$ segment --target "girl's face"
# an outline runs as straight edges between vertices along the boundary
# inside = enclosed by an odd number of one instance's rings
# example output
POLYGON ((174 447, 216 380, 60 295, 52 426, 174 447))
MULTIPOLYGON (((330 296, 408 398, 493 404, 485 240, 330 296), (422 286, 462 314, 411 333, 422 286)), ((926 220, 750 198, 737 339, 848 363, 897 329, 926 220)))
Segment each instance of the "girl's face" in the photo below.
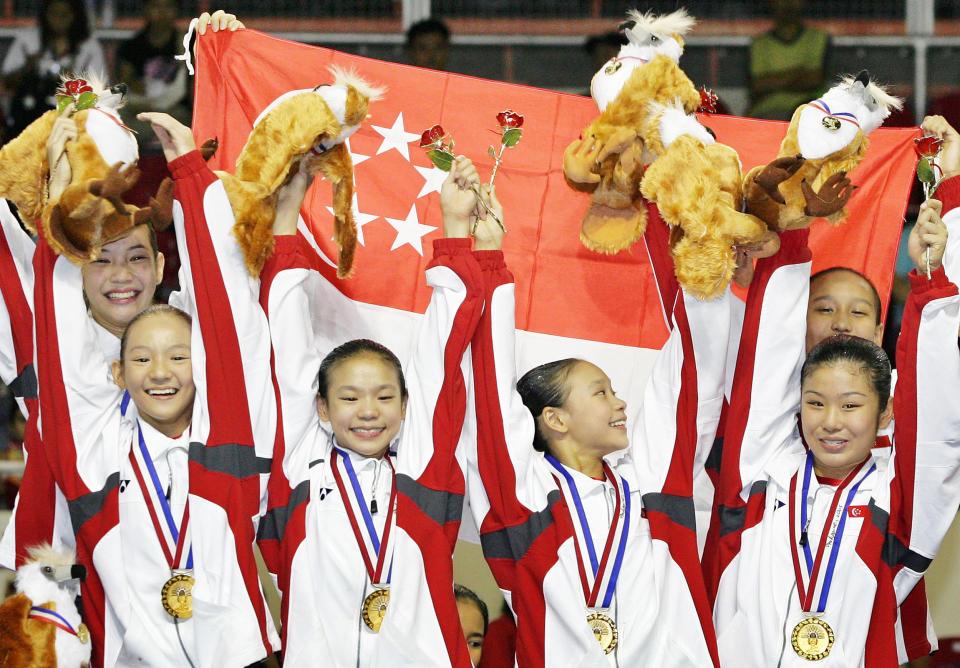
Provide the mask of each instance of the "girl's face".
POLYGON ((91 260, 82 266, 83 289, 93 317, 96 322, 119 337, 130 321, 140 312, 151 305, 157 285, 162 278, 164 262, 162 254, 155 254, 151 247, 150 232, 145 225, 138 225, 125 236, 103 246, 97 259, 91 260))
POLYGON ((478 666, 481 658, 484 639, 484 622, 482 613, 476 604, 472 600, 458 598, 456 602, 462 629, 467 643, 469 655, 473 666, 478 666))
POLYGON ((875 442, 878 430, 888 425, 892 417, 892 403, 888 397, 879 398, 864 367, 852 362, 839 362, 818 366, 808 376, 802 387, 801 420, 803 435, 813 453, 815 469, 819 475, 841 480, 858 464, 867 458, 875 442))
POLYGON ((330 370, 326 397, 318 397, 318 413, 322 419, 329 422, 337 442, 340 446, 367 457, 380 457, 385 453, 398 432, 405 414, 406 401, 402 395, 400 383, 396 369, 374 353, 362 352, 336 363, 330 370))
POLYGON ((567 397, 558 414, 565 422, 568 437, 591 453, 601 457, 613 452, 625 449, 629 444, 626 426, 626 403, 614 394, 609 377, 598 367, 589 362, 579 361, 573 367, 566 378, 567 397))
POLYGON ((191 348, 191 326, 180 317, 169 313, 158 313, 149 315, 137 321, 127 333, 126 345, 123 359, 113 363, 112 371, 116 384, 129 392, 141 418, 160 432, 170 437, 177 437, 185 431, 190 423, 195 392, 190 354, 191 348))

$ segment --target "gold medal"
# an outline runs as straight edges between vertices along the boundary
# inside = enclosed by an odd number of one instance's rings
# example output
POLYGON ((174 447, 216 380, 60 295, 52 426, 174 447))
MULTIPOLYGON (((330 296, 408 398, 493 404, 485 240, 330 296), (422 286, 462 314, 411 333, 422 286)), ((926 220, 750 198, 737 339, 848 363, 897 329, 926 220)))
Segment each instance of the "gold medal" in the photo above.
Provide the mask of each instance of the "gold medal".
POLYGON ((389 600, 389 589, 383 588, 377 588, 366 597, 363 603, 361 614, 364 623, 373 631, 378 633, 386 613, 389 600))
POLYGON ((176 573, 163 586, 161 590, 161 601, 166 612, 173 617, 181 619, 187 619, 192 617, 192 588, 194 584, 194 577, 181 573, 176 573))
POLYGON ((86 644, 90 640, 89 631, 87 627, 84 623, 79 623, 77 630, 77 638, 82 644, 86 644))
POLYGON ((797 655, 809 661, 818 661, 828 656, 835 639, 834 633, 830 626, 819 617, 809 617, 800 621, 793 630, 791 640, 793 648, 797 655))
POLYGON ((612 618, 600 612, 595 612, 587 616, 587 621, 601 647, 606 654, 611 653, 616 648, 618 641, 618 632, 615 623, 612 618))

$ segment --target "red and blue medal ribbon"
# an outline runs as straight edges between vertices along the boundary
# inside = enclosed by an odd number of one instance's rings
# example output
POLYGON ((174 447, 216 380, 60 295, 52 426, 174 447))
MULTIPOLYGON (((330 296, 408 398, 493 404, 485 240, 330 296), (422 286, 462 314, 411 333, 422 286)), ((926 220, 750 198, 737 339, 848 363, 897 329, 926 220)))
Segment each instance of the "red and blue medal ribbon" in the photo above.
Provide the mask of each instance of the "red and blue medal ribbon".
POLYGON ((821 99, 817 99, 807 104, 827 115, 853 124, 858 128, 860 128, 860 124, 855 115, 848 112, 835 112, 831 111, 827 103, 821 99))
POLYGON ((364 496, 349 454, 334 446, 331 455, 331 468, 366 568, 371 584, 389 584, 392 571, 392 551, 389 541, 394 520, 397 490, 395 479, 395 470, 388 454, 384 455, 391 470, 391 492, 382 539, 378 536, 369 507, 364 496), (391 565, 387 571, 386 579, 382 581, 385 562, 389 553, 391 565), (350 484, 349 488, 344 484, 343 475, 340 470, 341 466, 350 484), (365 532, 361 530, 357 515, 362 518, 365 532))
POLYGON ((187 530, 189 522, 189 500, 185 505, 183 515, 178 527, 147 448, 138 422, 137 426, 138 444, 131 449, 129 456, 134 473, 144 497, 154 528, 168 564, 172 570, 188 570, 193 568, 191 539, 187 530), (161 513, 165 521, 160 521, 161 513), (149 477, 150 484, 146 483, 149 477))
POLYGON ((547 454, 546 459, 559 473, 561 477, 554 476, 568 506, 574 508, 575 545, 582 586, 588 608, 609 608, 612 601, 625 553, 629 533, 631 505, 629 485, 624 478, 615 474, 604 461, 603 468, 606 477, 613 485, 616 495, 614 514, 602 553, 598 558, 582 501, 573 478, 563 465, 551 455, 547 454), (585 566, 584 553, 586 553, 590 566, 589 574, 585 566), (612 565, 608 567, 614 548, 616 551, 612 565))
POLYGON ((808 451, 804 469, 803 480, 798 497, 797 482, 799 472, 792 477, 790 488, 790 519, 791 547, 798 593, 803 611, 821 613, 825 611, 849 509, 860 486, 876 469, 875 462, 865 469, 866 461, 862 462, 847 475, 835 491, 820 538, 815 559, 811 551, 808 541, 798 539, 797 526, 798 514, 801 530, 805 535, 808 524, 807 500, 813 473, 813 453, 808 451), (825 569, 823 562, 828 543, 830 547, 830 552, 825 569), (803 546, 804 560, 802 566, 797 546, 803 546), (812 610, 815 596, 819 589, 816 610, 812 610))
POLYGON ((40 606, 32 606, 28 614, 29 618, 34 619, 52 624, 58 627, 64 631, 74 636, 78 636, 78 632, 70 623, 66 618, 54 611, 40 606))

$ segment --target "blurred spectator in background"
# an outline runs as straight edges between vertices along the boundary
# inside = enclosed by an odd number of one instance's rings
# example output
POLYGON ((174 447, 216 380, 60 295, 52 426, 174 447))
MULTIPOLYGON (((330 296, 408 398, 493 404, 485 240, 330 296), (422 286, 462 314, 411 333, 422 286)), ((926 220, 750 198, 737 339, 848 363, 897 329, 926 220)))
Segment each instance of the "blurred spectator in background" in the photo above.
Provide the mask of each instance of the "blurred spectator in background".
POLYGON ((4 86, 9 98, 9 107, 7 111, 7 138, 14 137, 33 120, 56 105, 54 94, 63 72, 79 73, 84 72, 105 76, 104 54, 100 44, 91 34, 89 20, 83 0, 41 0, 38 5, 38 25, 19 32, 8 50, 2 66, 4 86))
POLYGON ((182 62, 175 60, 175 56, 182 52, 182 35, 174 24, 181 10, 178 0, 148 0, 143 5, 143 13, 147 23, 135 36, 119 45, 116 54, 117 81, 125 82, 129 87, 127 98, 125 118, 137 132, 141 147, 141 153, 161 152, 154 133, 150 130, 149 125, 135 120, 136 114, 143 111, 161 111, 170 114, 182 123, 190 125, 192 112, 187 72, 182 62), (144 145, 148 140, 152 145, 144 145))
MULTIPOLYGON (((627 39, 623 33, 618 31, 610 31, 605 33, 588 36, 583 45, 583 50, 589 56, 591 65, 591 72, 596 73, 612 58, 617 56, 621 46, 627 43, 627 39)), ((590 96, 589 86, 580 94, 590 96)))
POLYGON ((450 39, 450 30, 442 20, 432 18, 412 24, 406 34, 406 49, 409 63, 416 66, 438 70, 446 70, 449 55, 450 39))
POLYGON ((807 26, 803 19, 804 0, 769 0, 774 19, 774 29, 752 40, 750 48, 750 107, 747 113, 749 117, 783 120, 789 120, 797 107, 818 97, 825 89, 825 66, 827 62, 830 40, 828 33, 807 26))
POLYGON ((624 34, 618 31, 611 31, 601 34, 589 36, 584 43, 583 48, 590 58, 593 72, 597 71, 604 66, 607 61, 617 56, 621 46, 626 44, 627 40, 624 34))

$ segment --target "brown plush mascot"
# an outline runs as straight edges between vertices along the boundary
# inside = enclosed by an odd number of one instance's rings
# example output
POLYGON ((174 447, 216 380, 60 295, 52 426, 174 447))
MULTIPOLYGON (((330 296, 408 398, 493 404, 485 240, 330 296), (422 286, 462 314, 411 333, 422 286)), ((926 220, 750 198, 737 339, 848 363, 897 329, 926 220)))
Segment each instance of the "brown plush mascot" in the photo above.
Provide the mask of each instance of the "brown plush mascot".
POLYGON ((748 210, 765 221, 770 228, 778 231, 807 227, 816 217, 824 217, 832 223, 842 222, 848 214, 844 208, 854 189, 845 174, 860 163, 869 145, 868 135, 888 117, 892 109, 900 109, 903 101, 888 94, 885 89, 871 82, 867 71, 862 71, 856 78, 846 77, 820 98, 796 108, 776 160, 767 165, 754 168, 745 176, 744 187, 748 210))
POLYGON ((272 227, 277 205, 278 192, 302 166, 310 176, 320 174, 333 185, 334 237, 339 247, 338 276, 343 277, 350 273, 356 246, 356 231, 351 209, 353 192, 353 165, 345 140, 356 131, 367 116, 369 102, 379 99, 384 90, 372 86, 355 75, 333 67, 334 83, 310 89, 290 91, 273 101, 258 117, 248 140, 237 160, 234 174, 217 172, 226 188, 236 220, 234 232, 244 254, 249 272, 256 277, 273 249, 272 227))
POLYGON ((564 173, 569 187, 591 194, 591 203, 581 224, 581 241, 587 247, 597 252, 614 253, 629 247, 642 236, 646 226, 646 208, 640 197, 639 186, 644 167, 653 162, 663 149, 656 134, 649 134, 652 109, 658 104, 678 103, 690 114, 700 106, 700 94, 678 64, 683 48, 683 37, 696 22, 682 9, 667 15, 641 14, 635 10, 628 12, 628 20, 621 26, 629 42, 593 76, 590 93, 602 112, 566 150, 564 156, 564 173), (586 149, 591 145, 604 148, 599 155, 586 149))
POLYGON ((59 109, 46 112, 0 150, 0 195, 14 202, 25 225, 35 232, 38 222, 53 250, 78 264, 94 259, 101 246, 122 235, 137 224, 149 223, 160 230, 171 222, 172 182, 166 181, 148 207, 142 209, 122 202, 122 195, 136 183, 139 173, 135 166, 138 156, 136 138, 122 122, 118 113, 126 87, 121 85, 108 89, 95 80, 66 79, 58 93, 59 109), (47 163, 46 144, 56 121, 61 115, 73 117, 78 131, 77 140, 66 143, 65 158, 69 165, 70 181, 64 190, 52 198, 48 197, 47 185, 52 169, 47 163))

